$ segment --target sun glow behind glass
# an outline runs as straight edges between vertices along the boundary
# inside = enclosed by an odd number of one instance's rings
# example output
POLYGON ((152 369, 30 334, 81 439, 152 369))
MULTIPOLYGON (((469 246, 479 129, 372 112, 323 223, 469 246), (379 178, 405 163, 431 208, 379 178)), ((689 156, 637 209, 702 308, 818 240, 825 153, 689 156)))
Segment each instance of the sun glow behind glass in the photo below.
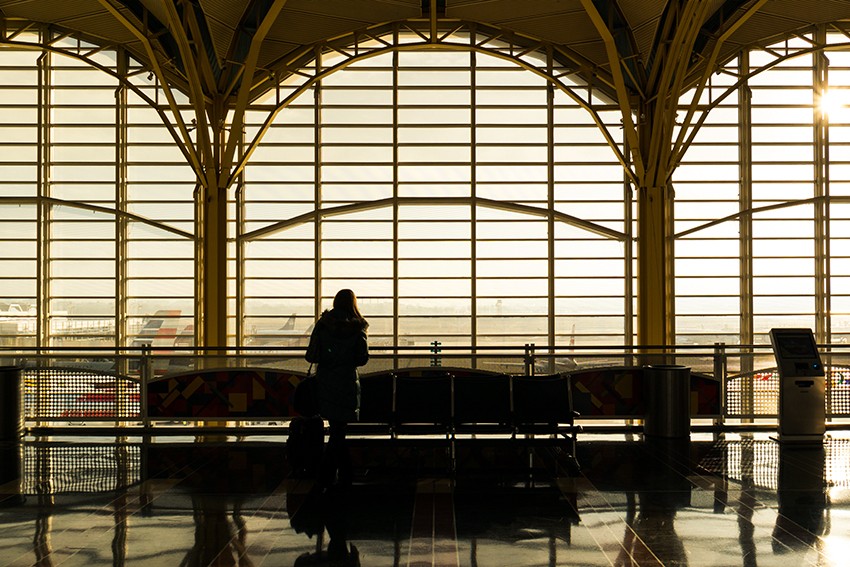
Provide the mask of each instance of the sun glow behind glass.
POLYGON ((834 90, 826 90, 822 93, 818 102, 818 106, 822 114, 834 121, 844 122, 850 117, 850 90, 832 89, 834 90))

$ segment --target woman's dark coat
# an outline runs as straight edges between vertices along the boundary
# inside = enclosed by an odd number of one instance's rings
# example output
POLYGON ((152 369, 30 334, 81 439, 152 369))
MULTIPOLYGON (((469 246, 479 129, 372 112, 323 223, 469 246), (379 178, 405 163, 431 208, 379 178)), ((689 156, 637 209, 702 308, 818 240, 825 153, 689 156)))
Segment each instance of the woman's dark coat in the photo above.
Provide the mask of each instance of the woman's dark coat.
POLYGON ((369 356, 366 332, 367 324, 363 319, 346 319, 333 310, 323 312, 314 327, 306 354, 306 360, 317 365, 318 392, 320 415, 327 420, 348 421, 356 421, 359 405, 359 387, 357 367, 362 366, 368 361, 369 356))

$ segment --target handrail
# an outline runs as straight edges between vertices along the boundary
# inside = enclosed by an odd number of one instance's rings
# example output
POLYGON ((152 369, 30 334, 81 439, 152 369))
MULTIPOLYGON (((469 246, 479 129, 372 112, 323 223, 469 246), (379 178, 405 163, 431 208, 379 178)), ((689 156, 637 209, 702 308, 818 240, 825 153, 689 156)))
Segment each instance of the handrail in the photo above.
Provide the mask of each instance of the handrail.
MULTIPOLYGON (((191 347, 128 347, 119 349, 99 347, 58 347, 52 348, 0 347, 0 365, 15 365, 23 367, 30 421, 39 424, 51 422, 79 423, 88 419, 73 415, 66 417, 56 413, 56 393, 66 396, 83 395, 95 388, 112 388, 117 392, 130 392, 133 402, 123 401, 122 412, 138 412, 138 417, 115 417, 115 422, 138 421, 146 428, 152 425, 145 407, 149 385, 176 375, 206 370, 237 369, 306 373, 307 364, 303 357, 304 346, 283 346, 199 348, 191 347)), ((364 373, 433 366, 475 369, 517 375, 529 375, 559 372, 577 375, 583 371, 615 367, 640 367, 643 360, 635 347, 618 345, 551 346, 517 345, 442 345, 437 349, 430 345, 376 345, 371 348, 371 358, 364 373)), ((724 427, 735 421, 742 424, 776 419, 779 382, 770 345, 717 345, 677 345, 665 347, 664 361, 690 366, 692 372, 717 381, 720 387, 720 416, 713 419, 713 427, 724 427)), ((850 396, 850 344, 819 345, 829 377, 826 385, 828 423, 848 422, 850 415, 846 410, 850 396)))

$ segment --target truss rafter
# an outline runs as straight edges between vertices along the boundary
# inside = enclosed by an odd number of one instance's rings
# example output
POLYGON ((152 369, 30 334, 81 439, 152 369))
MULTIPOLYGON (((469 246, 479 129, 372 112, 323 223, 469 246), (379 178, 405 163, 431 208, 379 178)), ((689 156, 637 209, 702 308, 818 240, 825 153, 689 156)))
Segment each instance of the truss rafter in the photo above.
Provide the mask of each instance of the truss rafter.
POLYGON ((589 113, 630 179, 638 182, 630 166, 630 161, 623 153, 620 142, 614 137, 603 120, 595 102, 599 98, 607 98, 607 92, 600 93, 593 84, 570 82, 566 80, 578 76, 563 66, 549 65, 541 61, 541 51, 553 53, 544 42, 535 42, 534 47, 513 45, 504 41, 505 33, 495 28, 485 28, 490 34, 481 34, 481 26, 474 26, 475 39, 472 43, 464 34, 443 35, 438 43, 432 43, 426 34, 414 32, 410 22, 371 30, 367 33, 362 31, 320 44, 279 65, 289 75, 297 75, 305 79, 284 98, 276 101, 252 140, 247 143, 244 154, 231 170, 228 179, 221 185, 225 187, 231 186, 247 164, 253 153, 279 113, 310 88, 328 76, 359 61, 396 51, 412 51, 424 49, 441 49, 455 51, 473 51, 509 61, 549 81, 578 105, 589 113), (343 57, 331 66, 319 67, 308 63, 316 58, 316 51, 343 57), (407 38, 395 45, 382 38, 390 34, 397 35, 406 31, 418 39, 407 38))
POLYGON ((350 58, 365 56, 368 52, 395 47, 386 38, 397 34, 403 36, 398 47, 416 46, 422 48, 456 45, 465 49, 470 49, 470 42, 457 39, 465 34, 472 36, 473 49, 491 52, 499 51, 500 56, 523 60, 525 65, 533 64, 534 50, 539 49, 544 52, 550 47, 559 67, 573 70, 599 97, 614 102, 616 94, 610 71, 595 65, 588 59, 568 47, 544 42, 536 38, 489 24, 444 18, 439 20, 440 30, 436 41, 431 41, 429 34, 429 20, 412 20, 371 26, 332 38, 320 43, 307 46, 266 63, 262 70, 258 69, 258 75, 252 87, 250 100, 254 100, 274 89, 277 80, 310 65, 317 48, 326 53, 335 51, 350 58))

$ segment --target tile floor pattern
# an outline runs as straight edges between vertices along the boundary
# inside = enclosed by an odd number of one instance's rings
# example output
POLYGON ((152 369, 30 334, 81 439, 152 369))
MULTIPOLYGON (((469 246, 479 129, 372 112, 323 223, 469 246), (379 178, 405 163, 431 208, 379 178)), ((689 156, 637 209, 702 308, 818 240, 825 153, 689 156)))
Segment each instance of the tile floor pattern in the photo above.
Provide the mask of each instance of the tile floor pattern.
POLYGON ((28 440, 21 446, 6 446, 0 455, 0 566, 295 566, 310 565, 522 567, 563 565, 576 566, 850 566, 850 439, 835 435, 816 447, 781 446, 765 436, 744 435, 672 441, 647 441, 612 435, 580 435, 575 455, 581 467, 577 473, 567 455, 556 445, 526 447, 517 443, 477 440, 456 446, 454 471, 444 442, 354 440, 355 484, 321 492, 309 478, 295 478, 288 468, 283 438, 118 440, 85 438, 28 440))

